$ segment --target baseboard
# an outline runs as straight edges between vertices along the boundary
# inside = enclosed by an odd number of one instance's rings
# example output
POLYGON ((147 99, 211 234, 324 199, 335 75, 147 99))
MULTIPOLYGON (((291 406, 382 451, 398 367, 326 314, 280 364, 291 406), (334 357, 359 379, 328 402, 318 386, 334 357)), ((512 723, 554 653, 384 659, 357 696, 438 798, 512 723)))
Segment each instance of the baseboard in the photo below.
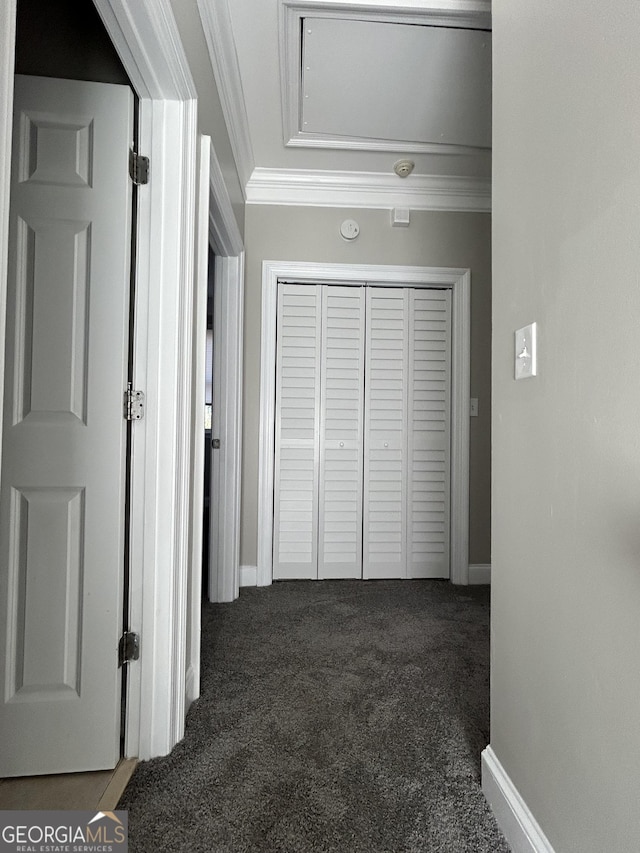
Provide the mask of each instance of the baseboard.
POLYGON ((190 663, 186 671, 185 678, 185 712, 199 695, 196 690, 195 685, 196 678, 193 663, 190 663))
POLYGON ((554 853, 551 845, 524 801, 493 751, 489 744, 482 753, 482 789, 500 828, 511 848, 513 853, 554 853))
POLYGON ((472 585, 491 584, 491 564, 469 564, 469 584, 472 585))
POLYGON ((257 566, 240 566, 240 581, 239 583, 240 587, 246 587, 257 586, 257 566))

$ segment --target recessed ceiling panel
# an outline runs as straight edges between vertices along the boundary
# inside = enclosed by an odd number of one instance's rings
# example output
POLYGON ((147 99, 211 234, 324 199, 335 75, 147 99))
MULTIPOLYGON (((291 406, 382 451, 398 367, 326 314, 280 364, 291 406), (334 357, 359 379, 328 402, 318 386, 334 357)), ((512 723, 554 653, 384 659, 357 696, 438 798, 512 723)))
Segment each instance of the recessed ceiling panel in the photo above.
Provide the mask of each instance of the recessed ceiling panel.
POLYGON ((388 140, 482 148, 491 147, 491 34, 482 30, 325 18, 305 18, 303 27, 301 112, 299 131, 310 134, 371 140, 388 140))

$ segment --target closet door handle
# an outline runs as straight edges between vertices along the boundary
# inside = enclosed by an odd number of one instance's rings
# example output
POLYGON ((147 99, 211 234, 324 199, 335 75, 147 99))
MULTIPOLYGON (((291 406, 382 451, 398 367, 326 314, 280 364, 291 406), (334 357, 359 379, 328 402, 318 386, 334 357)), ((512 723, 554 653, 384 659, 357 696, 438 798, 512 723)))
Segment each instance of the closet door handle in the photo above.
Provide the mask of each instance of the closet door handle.
POLYGON ((342 447, 344 447, 344 442, 341 441, 339 446, 342 447))

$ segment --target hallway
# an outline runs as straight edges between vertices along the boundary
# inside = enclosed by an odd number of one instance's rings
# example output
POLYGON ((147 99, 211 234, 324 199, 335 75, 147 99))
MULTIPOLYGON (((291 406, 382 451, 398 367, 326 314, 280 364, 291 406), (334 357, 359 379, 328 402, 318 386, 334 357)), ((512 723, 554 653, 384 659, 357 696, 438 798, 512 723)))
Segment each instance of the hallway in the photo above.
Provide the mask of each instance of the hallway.
POLYGON ((140 764, 119 805, 129 810, 130 843, 132 851, 212 851, 216 853, 393 853, 427 851, 431 853, 504 853, 508 850, 480 791, 480 753, 489 740, 489 587, 455 587, 440 581, 281 582, 269 588, 245 589, 234 605, 206 605, 203 614, 202 698, 190 709, 185 738, 168 757, 140 764))

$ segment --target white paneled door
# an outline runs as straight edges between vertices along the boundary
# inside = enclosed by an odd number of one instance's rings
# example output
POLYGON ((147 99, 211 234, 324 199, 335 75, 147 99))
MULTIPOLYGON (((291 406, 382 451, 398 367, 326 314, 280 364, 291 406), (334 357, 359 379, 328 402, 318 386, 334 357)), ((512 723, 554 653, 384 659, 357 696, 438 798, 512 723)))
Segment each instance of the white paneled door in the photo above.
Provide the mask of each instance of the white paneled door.
POLYGON ((128 152, 132 137, 133 97, 126 86, 16 76, 12 174, 5 391, 0 508, 0 731, 0 776, 53 773, 114 767, 119 758, 120 716, 120 676, 117 653, 122 624, 126 426, 123 416, 123 393, 126 386, 131 227, 131 191, 128 173, 128 152))
POLYGON ((451 293, 448 289, 279 284, 276 400, 274 578, 445 578, 449 576, 451 392, 451 293))

